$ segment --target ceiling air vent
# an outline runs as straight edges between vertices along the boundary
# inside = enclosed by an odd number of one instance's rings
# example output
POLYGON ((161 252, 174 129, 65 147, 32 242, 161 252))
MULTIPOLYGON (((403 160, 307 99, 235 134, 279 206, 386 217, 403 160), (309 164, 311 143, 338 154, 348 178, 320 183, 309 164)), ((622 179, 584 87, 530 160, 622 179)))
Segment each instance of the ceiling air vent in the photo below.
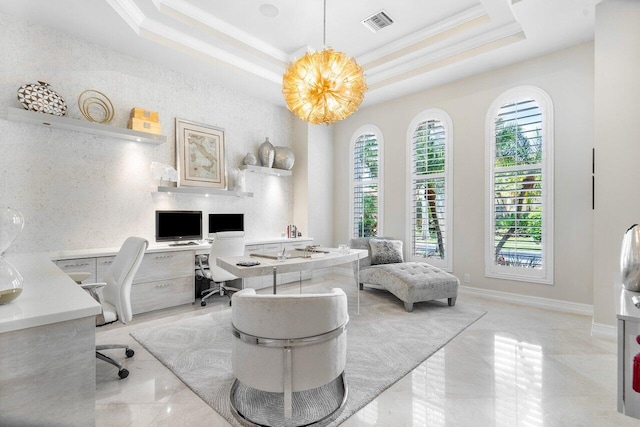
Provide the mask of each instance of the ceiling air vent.
POLYGON ((375 14, 363 20, 362 23, 369 29, 374 33, 386 27, 391 25, 394 21, 385 11, 381 10, 375 14))

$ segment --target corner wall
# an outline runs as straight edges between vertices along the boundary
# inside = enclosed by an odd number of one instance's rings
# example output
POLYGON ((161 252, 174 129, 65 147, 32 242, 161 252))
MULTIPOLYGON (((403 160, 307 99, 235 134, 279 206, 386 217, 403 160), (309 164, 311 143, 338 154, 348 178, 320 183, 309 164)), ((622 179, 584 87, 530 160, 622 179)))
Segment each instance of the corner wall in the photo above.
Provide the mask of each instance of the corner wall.
POLYGON ((588 304, 593 304, 591 263, 593 258, 593 216, 591 208, 591 152, 593 144, 593 44, 588 43, 560 51, 360 110, 351 117, 335 126, 335 223, 334 240, 341 243, 349 238, 348 221, 349 191, 349 142, 354 131, 363 124, 373 123, 381 128, 385 142, 384 225, 385 235, 403 239, 406 234, 406 137, 408 125, 417 114, 428 108, 439 108, 447 112, 453 120, 454 226, 454 251, 453 274, 460 278, 467 273, 471 275, 471 287, 588 304), (484 277, 485 223, 485 120, 488 108, 495 98, 506 90, 519 85, 535 85, 548 92, 554 102, 555 120, 555 282, 553 286, 484 277))
POLYGON ((296 164, 294 168, 294 224, 302 231, 303 235, 313 237, 315 244, 327 247, 334 247, 333 234, 334 223, 333 218, 333 207, 334 203, 333 180, 334 171, 333 158, 333 128, 325 125, 312 125, 296 118, 294 124, 294 133, 296 157, 296 164))
POLYGON ((622 238, 626 229, 634 223, 640 223, 640 199, 638 190, 640 183, 640 138, 638 130, 640 83, 638 73, 640 63, 640 2, 633 0, 607 0, 596 5, 595 54, 595 129, 596 169, 595 173, 596 187, 596 207, 594 219, 594 260, 592 269, 594 292, 594 324, 615 325, 614 286, 619 280, 619 260, 622 238))

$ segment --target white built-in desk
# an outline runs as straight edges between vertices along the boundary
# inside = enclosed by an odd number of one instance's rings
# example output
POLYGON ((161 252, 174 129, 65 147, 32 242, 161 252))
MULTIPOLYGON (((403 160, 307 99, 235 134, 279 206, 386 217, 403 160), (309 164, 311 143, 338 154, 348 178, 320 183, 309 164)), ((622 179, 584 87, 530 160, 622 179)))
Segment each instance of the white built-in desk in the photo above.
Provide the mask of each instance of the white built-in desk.
POLYGON ((95 417, 95 315, 100 313, 100 305, 65 274, 46 256, 39 254, 19 254, 7 256, 7 260, 15 266, 24 278, 24 289, 16 300, 0 306, 0 425, 57 425, 80 426, 93 425, 95 417))
MULTIPOLYGON (((154 243, 149 246, 133 282, 131 293, 132 308, 134 316, 143 313, 193 303, 195 299, 195 255, 208 254, 211 247, 209 243, 175 246, 154 243)), ((92 274, 84 283, 102 282, 106 271, 118 252, 120 248, 96 248, 50 252, 46 253, 47 257, 55 262, 58 267, 65 272, 87 272, 92 274)), ((313 243, 313 238, 272 238, 274 239, 250 240, 245 241, 247 255, 254 253, 279 252, 283 249, 290 250, 304 247, 313 243)), ((258 289, 270 286, 272 278, 266 277, 252 277, 244 281, 244 286, 258 289)), ((290 283, 298 280, 299 275, 293 274, 279 276, 280 283, 290 283)), ((304 272, 302 279, 311 278, 311 272, 304 272)))

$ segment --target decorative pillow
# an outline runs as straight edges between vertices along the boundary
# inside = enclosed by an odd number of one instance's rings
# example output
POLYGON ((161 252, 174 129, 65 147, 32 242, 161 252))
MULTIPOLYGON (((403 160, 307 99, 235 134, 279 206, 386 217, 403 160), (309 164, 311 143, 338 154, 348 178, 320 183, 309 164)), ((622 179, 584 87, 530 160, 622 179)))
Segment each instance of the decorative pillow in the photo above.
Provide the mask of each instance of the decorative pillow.
POLYGON ((392 240, 370 239, 369 243, 371 248, 371 265, 397 263, 403 262, 402 241, 398 240, 392 240))

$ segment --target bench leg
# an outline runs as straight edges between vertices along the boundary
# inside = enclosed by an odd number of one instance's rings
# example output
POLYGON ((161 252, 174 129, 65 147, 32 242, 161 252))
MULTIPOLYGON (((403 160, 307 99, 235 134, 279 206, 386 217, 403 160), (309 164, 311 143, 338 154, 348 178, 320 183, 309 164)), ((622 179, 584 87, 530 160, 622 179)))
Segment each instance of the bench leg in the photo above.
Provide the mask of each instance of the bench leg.
POLYGON ((411 303, 405 302, 404 305, 406 311, 408 312, 412 312, 413 310, 413 303, 411 303))
POLYGON ((457 298, 455 297, 451 298, 448 298, 448 305, 451 306, 455 306, 455 303, 457 298))

